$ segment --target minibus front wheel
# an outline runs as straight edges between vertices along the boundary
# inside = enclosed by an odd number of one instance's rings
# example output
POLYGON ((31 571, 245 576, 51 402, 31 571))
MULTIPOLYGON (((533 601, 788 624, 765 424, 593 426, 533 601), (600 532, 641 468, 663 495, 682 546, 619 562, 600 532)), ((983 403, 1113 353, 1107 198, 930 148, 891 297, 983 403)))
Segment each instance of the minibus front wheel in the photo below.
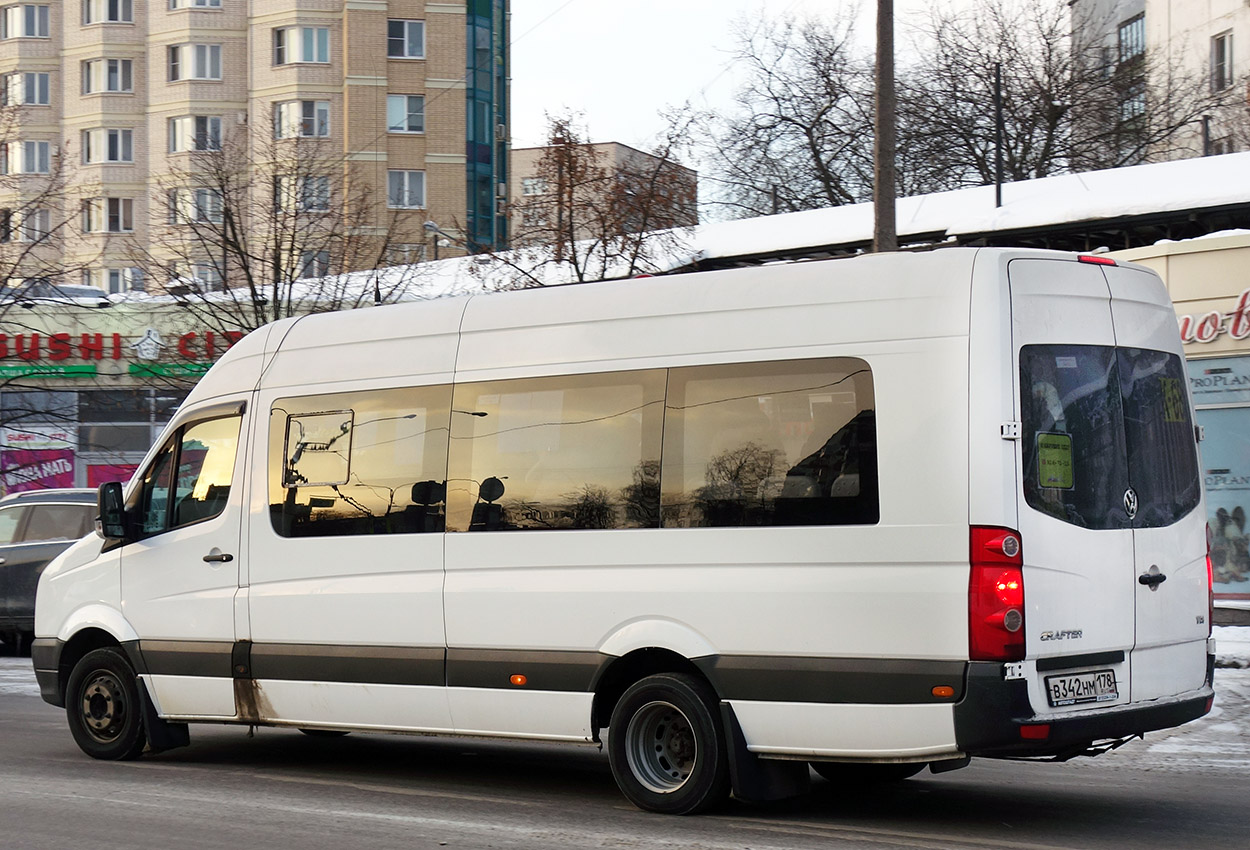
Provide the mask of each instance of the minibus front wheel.
POLYGON ((136 675, 122 652, 115 647, 103 647, 89 652, 75 664, 68 680, 66 692, 66 707, 69 727, 76 742, 87 755, 101 760, 129 760, 139 757, 147 743, 144 731, 142 705, 136 675))
POLYGON ((704 681, 688 674, 654 674, 638 681, 624 692, 613 710, 609 725, 609 758, 613 775, 625 796, 641 809, 665 814, 691 814, 714 807, 727 799, 730 785, 725 737, 715 695, 704 681))

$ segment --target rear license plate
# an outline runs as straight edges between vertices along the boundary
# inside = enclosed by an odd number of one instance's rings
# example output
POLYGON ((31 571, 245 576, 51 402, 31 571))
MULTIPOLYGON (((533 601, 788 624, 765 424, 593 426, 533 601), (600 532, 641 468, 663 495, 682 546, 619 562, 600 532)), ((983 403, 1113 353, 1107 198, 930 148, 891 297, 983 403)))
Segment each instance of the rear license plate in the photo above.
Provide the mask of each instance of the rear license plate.
POLYGON ((1118 698, 1117 685, 1113 671, 1108 670, 1046 677, 1045 683, 1049 704, 1053 707, 1067 706, 1085 703, 1111 701, 1118 698))

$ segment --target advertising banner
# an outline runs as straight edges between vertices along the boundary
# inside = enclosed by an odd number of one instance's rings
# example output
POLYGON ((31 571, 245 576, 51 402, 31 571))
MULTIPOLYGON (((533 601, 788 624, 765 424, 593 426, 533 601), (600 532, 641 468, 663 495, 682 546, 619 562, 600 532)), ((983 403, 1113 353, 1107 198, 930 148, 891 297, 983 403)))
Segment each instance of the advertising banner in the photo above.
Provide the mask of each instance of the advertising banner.
POLYGON ((75 452, 71 449, 0 449, 0 474, 5 493, 74 486, 75 452))
POLYGON ((1250 407, 1198 410, 1198 420, 1205 430, 1205 439, 1201 446, 1209 526, 1211 534, 1211 556, 1216 599, 1250 599, 1250 561, 1247 514, 1250 509, 1250 407))

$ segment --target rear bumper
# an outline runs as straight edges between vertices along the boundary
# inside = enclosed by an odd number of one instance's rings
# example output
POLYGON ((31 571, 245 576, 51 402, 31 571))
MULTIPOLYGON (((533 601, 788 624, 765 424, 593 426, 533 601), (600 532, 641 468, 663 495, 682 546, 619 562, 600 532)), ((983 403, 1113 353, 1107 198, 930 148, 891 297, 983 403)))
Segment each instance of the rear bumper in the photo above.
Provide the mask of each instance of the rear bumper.
MULTIPOLYGON (((967 685, 963 699, 953 707, 958 748, 968 755, 983 757, 1056 757, 1061 759, 1081 754, 1094 742, 1116 740, 1180 725, 1206 715, 1214 692, 1212 687, 1214 656, 1208 655, 1206 681, 1202 688, 1173 697, 1139 704, 1054 716, 1036 716, 1028 699, 1027 684, 1024 680, 1005 680, 1002 663, 973 662, 968 665, 967 685), (1022 734, 1023 727, 1049 726, 1044 737, 1025 739, 1022 734)), ((1042 729, 1032 728, 1028 734, 1042 735, 1042 729)))

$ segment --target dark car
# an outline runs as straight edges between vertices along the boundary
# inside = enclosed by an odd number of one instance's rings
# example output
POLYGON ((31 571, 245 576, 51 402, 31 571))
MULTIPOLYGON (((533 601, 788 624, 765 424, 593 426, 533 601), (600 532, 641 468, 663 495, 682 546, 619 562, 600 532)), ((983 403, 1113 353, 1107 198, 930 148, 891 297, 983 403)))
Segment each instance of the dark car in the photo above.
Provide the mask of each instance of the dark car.
POLYGON ((88 489, 48 489, 18 493, 0 498, 0 640, 8 651, 24 654, 28 653, 34 630, 34 602, 39 578, 45 566, 70 545, 92 530, 97 512, 97 491, 88 489))

